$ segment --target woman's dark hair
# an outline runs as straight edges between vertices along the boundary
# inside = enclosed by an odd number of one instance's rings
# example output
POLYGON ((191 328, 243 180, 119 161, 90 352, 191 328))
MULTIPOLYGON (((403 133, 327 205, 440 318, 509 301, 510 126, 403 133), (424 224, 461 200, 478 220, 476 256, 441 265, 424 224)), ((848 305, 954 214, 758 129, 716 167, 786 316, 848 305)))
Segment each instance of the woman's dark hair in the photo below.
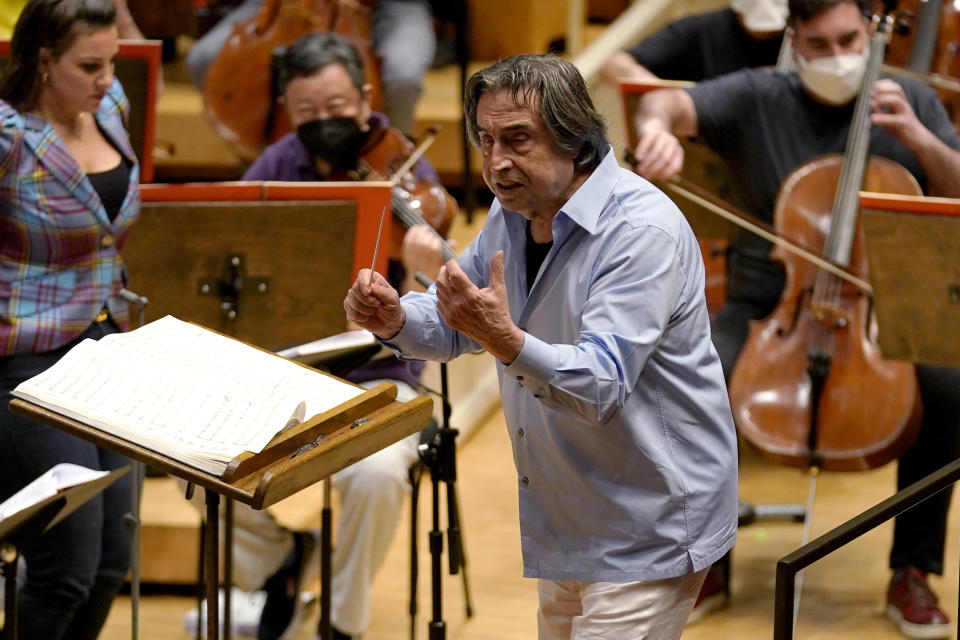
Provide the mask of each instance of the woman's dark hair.
POLYGON ((870 15, 872 4, 871 0, 789 0, 788 4, 789 10, 789 24, 794 26, 799 22, 806 22, 817 14, 838 4, 849 3, 856 5, 863 15, 870 15))
POLYGON ((295 78, 311 76, 322 68, 331 64, 341 64, 346 70, 353 85, 360 90, 366 82, 363 63, 354 45, 341 36, 333 33, 313 33, 302 37, 287 47, 275 52, 274 57, 275 90, 278 96, 284 93, 289 83, 295 78))
POLYGON ((54 60, 58 59, 74 42, 81 33, 88 33, 113 26, 116 21, 116 10, 112 0, 28 0, 15 26, 12 38, 10 52, 11 65, 0 87, 0 97, 18 109, 33 107, 38 99, 42 84, 40 65, 40 51, 45 48, 54 60))
POLYGON ((473 144, 479 147, 477 116, 478 103, 483 94, 509 92, 517 106, 535 107, 558 148, 574 156, 574 166, 579 171, 588 171, 598 166, 609 150, 605 122, 592 103, 583 78, 574 65, 556 56, 523 54, 504 59, 473 74, 467 82, 464 93, 464 106, 468 137, 473 144))

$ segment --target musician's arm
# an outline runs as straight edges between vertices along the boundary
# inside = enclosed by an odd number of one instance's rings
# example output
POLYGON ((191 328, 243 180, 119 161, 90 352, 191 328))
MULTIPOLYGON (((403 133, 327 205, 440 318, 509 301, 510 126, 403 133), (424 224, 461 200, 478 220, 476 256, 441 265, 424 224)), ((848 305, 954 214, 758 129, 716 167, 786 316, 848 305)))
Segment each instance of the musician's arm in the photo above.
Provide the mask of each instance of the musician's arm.
POLYGON ((929 195, 956 198, 960 198, 960 151, 951 148, 925 128, 926 135, 921 136, 921 140, 916 141, 914 151, 927 177, 929 195))
MULTIPOLYGON (((143 40, 145 37, 137 25, 130 11, 127 0, 114 0, 114 4, 116 9, 116 20, 119 37, 123 39, 138 40, 143 40)), ((158 101, 165 90, 165 85, 163 75, 163 70, 161 67, 158 71, 156 85, 157 91, 156 93, 158 101)))
POLYGON ((404 277, 400 292, 402 296, 411 291, 425 291, 426 287, 416 279, 417 272, 421 273, 431 281, 436 279, 437 274, 444 263, 440 238, 425 225, 415 225, 405 232, 401 249, 401 259, 404 269, 404 277))
POLYGON ((871 95, 871 120, 874 125, 882 126, 916 156, 926 176, 930 195, 960 198, 960 142, 960 138, 933 92, 926 88, 927 96, 921 94, 916 103, 919 112, 915 111, 900 83, 887 79, 881 79, 874 85, 871 95))
POLYGON ((667 130, 677 136, 695 136, 697 132, 697 115, 694 103, 688 92, 682 89, 658 89, 647 93, 640 99, 635 118, 638 134, 647 126, 658 126, 667 130))
POLYGON ((679 136, 692 136, 697 134, 697 115, 693 100, 686 91, 679 89, 660 89, 645 94, 639 102, 634 121, 638 141, 634 150, 635 172, 648 179, 668 179, 678 174, 683 167, 684 152, 679 140, 679 136))
POLYGON ((601 67, 600 74, 602 81, 611 86, 617 87, 622 80, 642 81, 658 79, 656 75, 638 62, 632 55, 625 51, 617 51, 610 55, 601 67))
POLYGON ((120 38, 125 39, 144 39, 144 36, 136 24, 130 11, 127 0, 114 0, 117 14, 117 26, 120 38))

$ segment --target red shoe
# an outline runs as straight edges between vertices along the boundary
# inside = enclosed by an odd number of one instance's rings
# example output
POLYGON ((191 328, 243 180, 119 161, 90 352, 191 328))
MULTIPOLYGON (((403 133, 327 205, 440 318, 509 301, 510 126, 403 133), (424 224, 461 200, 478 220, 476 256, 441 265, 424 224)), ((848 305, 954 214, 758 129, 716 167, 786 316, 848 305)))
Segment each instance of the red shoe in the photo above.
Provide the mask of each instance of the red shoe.
POLYGON ((951 638, 951 627, 948 616, 939 606, 937 598, 927 584, 927 572, 912 566, 904 566, 895 570, 888 588, 886 614, 898 627, 901 633, 906 637, 920 639, 951 638))
POLYGON ((696 601, 687 621, 686 626, 694 624, 709 614, 726 606, 729 601, 729 589, 727 575, 724 569, 716 564, 709 569, 702 585, 696 601))

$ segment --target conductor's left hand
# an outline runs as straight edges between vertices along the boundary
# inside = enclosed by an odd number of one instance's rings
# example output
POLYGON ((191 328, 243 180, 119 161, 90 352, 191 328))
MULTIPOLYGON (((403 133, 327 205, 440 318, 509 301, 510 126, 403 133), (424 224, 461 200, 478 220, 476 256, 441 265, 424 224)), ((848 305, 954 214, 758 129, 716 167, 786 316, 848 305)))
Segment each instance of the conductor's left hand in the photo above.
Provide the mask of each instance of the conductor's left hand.
POLYGON ((506 364, 514 360, 523 346, 525 334, 514 323, 510 315, 504 275, 503 252, 499 250, 491 260, 490 285, 482 289, 473 284, 462 270, 456 260, 452 260, 439 270, 436 281, 437 308, 447 325, 477 341, 490 353, 506 364))
POLYGON ((348 321, 370 331, 382 339, 389 339, 395 336, 402 328, 406 320, 405 313, 399 302, 399 294, 381 274, 373 272, 372 284, 370 280, 371 270, 364 269, 359 272, 357 279, 348 292, 343 304, 348 321))

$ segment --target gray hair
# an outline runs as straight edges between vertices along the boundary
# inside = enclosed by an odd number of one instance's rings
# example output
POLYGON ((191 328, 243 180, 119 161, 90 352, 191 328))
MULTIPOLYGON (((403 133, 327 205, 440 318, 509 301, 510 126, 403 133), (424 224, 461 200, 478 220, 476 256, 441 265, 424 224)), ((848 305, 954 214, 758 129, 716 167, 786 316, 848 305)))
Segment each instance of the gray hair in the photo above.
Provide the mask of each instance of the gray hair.
POLYGON ((606 134, 606 124, 592 103, 583 78, 573 64, 553 55, 522 54, 503 59, 492 65, 473 74, 467 82, 464 92, 464 105, 468 137, 473 145, 479 147, 477 116, 477 105, 483 94, 509 92, 518 107, 532 107, 536 104, 540 116, 558 147, 573 156, 576 171, 589 171, 598 166, 608 151, 609 145, 606 134))
POLYGON ((357 50, 350 41, 336 33, 312 33, 304 36, 285 48, 280 48, 274 52, 274 70, 277 95, 282 95, 291 81, 296 78, 311 76, 328 65, 339 64, 345 68, 352 83, 357 89, 361 89, 366 82, 363 62, 357 50))

